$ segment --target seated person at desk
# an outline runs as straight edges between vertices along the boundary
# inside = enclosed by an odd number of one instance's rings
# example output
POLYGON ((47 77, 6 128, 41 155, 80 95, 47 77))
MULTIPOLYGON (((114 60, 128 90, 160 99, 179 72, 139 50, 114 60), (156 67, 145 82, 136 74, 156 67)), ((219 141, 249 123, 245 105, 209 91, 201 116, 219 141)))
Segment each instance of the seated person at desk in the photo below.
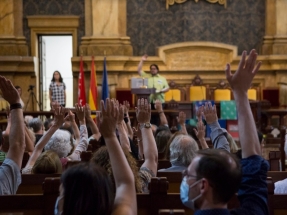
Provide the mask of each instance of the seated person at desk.
POLYGON ((151 64, 150 67, 150 74, 148 74, 143 71, 142 70, 143 62, 146 61, 148 56, 146 55, 144 55, 138 65, 138 74, 143 77, 146 78, 148 78, 148 88, 156 88, 156 90, 155 94, 151 94, 150 97, 150 102, 154 104, 157 99, 160 100, 163 104, 165 101, 165 97, 164 93, 168 91, 169 90, 169 86, 165 78, 162 76, 158 74, 159 70, 158 66, 155 64, 151 64))

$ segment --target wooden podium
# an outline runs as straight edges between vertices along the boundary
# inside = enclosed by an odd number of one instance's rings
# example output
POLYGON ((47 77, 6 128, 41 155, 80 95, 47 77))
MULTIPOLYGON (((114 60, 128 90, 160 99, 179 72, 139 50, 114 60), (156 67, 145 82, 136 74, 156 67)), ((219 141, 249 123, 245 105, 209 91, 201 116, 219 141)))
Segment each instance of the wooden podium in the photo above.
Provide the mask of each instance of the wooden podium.
POLYGON ((149 98, 150 94, 154 94, 156 90, 155 88, 132 88, 131 90, 132 94, 135 94, 136 96, 135 104, 137 104, 137 100, 143 98, 149 100, 149 98))

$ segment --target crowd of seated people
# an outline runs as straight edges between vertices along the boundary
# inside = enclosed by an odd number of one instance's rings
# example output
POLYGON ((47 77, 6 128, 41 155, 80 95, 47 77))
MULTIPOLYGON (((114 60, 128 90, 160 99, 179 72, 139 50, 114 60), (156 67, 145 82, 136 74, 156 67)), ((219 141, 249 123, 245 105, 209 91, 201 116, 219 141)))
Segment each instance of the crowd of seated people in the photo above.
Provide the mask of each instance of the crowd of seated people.
POLYGON ((148 184, 152 177, 156 176, 158 171, 183 172, 183 177, 180 187, 180 196, 182 204, 196 211, 196 214, 268 214, 266 177, 269 165, 261 156, 261 150, 257 132, 248 100, 247 92, 257 71, 259 70, 261 63, 256 64, 257 54, 254 49, 248 55, 244 50, 237 71, 232 75, 229 63, 226 67, 226 77, 233 91, 238 112, 239 130, 241 149, 241 160, 233 154, 239 149, 231 136, 226 130, 220 127, 215 106, 208 102, 197 110, 197 125, 190 135, 185 125, 186 117, 183 112, 179 112, 178 121, 180 130, 173 134, 170 132, 165 114, 159 101, 155 101, 155 109, 159 112, 160 124, 153 132, 151 122, 151 107, 148 101, 144 99, 138 99, 136 107, 136 118, 139 126, 132 129, 128 113, 129 106, 127 102, 120 104, 116 100, 110 99, 101 102, 101 111, 97 114, 96 124, 93 119, 89 105, 75 105, 75 114, 56 103, 52 107, 54 115, 53 121, 49 120, 44 124, 37 119, 32 119, 28 125, 32 127, 37 124, 45 131, 38 141, 31 137, 25 124, 21 107, 20 97, 12 83, 4 77, 0 76, 0 88, 4 98, 11 104, 7 129, 3 133, 7 141, 0 141, 1 150, 6 143, 6 154, 0 169, 0 195, 16 194, 17 189, 21 182, 21 174, 62 173, 61 178, 60 193, 55 206, 55 214, 137 214, 136 193, 148 193, 148 184), (95 151, 90 161, 66 168, 69 161, 80 161, 82 152, 87 151, 89 140, 96 140, 100 142, 101 147, 95 151), (239 208, 232 211, 227 211, 227 203, 236 192, 241 204, 239 208), (170 161, 172 167, 158 170, 159 152, 165 155, 165 159, 170 161), (210 137, 213 147, 209 148, 205 138, 205 127, 203 119, 211 129, 210 137), (21 170, 24 151, 30 151, 30 157, 25 167, 21 170), (137 160, 144 160, 139 168, 137 160), (88 125, 92 133, 88 136, 88 125), (137 136, 137 141, 133 142, 133 136, 137 136))

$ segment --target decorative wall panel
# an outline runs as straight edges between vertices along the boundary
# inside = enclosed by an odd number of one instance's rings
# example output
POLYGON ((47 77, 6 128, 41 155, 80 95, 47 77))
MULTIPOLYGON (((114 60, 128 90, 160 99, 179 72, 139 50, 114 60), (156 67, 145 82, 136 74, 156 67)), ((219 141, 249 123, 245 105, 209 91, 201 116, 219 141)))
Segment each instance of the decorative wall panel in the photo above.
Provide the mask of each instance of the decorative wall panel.
POLYGON ((48 0, 50 1, 44 0, 23 0, 23 27, 24 35, 26 38, 29 45, 30 47, 30 30, 28 26, 28 21, 26 17, 26 16, 37 15, 75 15, 80 16, 80 22, 78 30, 78 36, 77 40, 79 45, 81 41, 81 37, 85 35, 85 20, 84 1, 86 0, 48 0))
POLYGON ((192 41, 208 41, 219 42, 238 46, 238 52, 240 53, 244 50, 250 50, 253 48, 259 49, 262 42, 265 30, 265 2, 262 0, 227 0, 227 9, 218 4, 211 4, 205 1, 188 1, 183 4, 176 4, 166 10, 166 0, 127 0, 127 35, 131 37, 134 55, 138 56, 146 53, 149 55, 156 55, 156 47, 179 42, 192 41))

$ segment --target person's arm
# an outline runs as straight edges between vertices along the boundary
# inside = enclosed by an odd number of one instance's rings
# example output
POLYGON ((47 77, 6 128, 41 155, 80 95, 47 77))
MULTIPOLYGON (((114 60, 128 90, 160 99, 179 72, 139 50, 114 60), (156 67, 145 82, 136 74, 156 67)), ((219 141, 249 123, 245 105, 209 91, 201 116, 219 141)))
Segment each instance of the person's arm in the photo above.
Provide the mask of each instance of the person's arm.
POLYGON ((138 123, 137 128, 133 127, 134 133, 135 133, 137 137, 138 147, 138 158, 139 160, 143 160, 143 151, 142 136, 141 131, 139 127, 141 126, 138 123))
POLYGON ((142 56, 141 60, 138 65, 138 69, 137 70, 139 75, 141 76, 142 74, 142 70, 143 62, 147 60, 148 56, 148 54, 147 56, 146 54, 142 56))
POLYGON ((0 90, 2 91, 2 95, 5 100, 9 102, 11 111, 10 110, 11 118, 11 125, 9 137, 9 144, 10 144, 8 152, 6 158, 13 160, 18 166, 20 168, 21 168, 23 156, 25 148, 25 133, 24 126, 23 111, 21 107, 20 100, 20 96, 18 92, 12 84, 11 81, 2 76, 0 76, 0 90))
POLYGON ((170 87, 168 86, 160 90, 160 93, 167 93, 165 92, 169 91, 170 87))
POLYGON ((103 101, 101 101, 101 115, 97 118, 99 125, 99 129, 105 140, 109 155, 116 186, 116 193, 115 197, 113 210, 112 214, 115 215, 128 214, 129 215, 137 214, 137 206, 134 176, 129 165, 122 149, 121 148, 115 133, 117 119, 119 115, 119 108, 115 107, 114 102, 107 98, 106 103, 106 109, 103 101))
POLYGON ((25 167, 25 168, 32 167, 33 167, 36 161, 41 154, 43 150, 43 149, 54 133, 60 128, 64 121, 65 109, 66 108, 61 107, 57 107, 54 111, 54 121, 53 125, 50 128, 41 138, 36 145, 33 152, 28 161, 25 167))
POLYGON ((155 102, 155 108, 157 111, 159 115, 160 119, 160 125, 163 125, 168 127, 168 122, 163 110, 161 101, 157 99, 155 102))
POLYGON ((201 145, 202 149, 206 149, 209 148, 207 143, 205 139, 205 131, 206 127, 205 127, 203 122, 201 121, 203 120, 199 120, 197 123, 197 129, 194 129, 194 131, 201 145))
POLYGON ((165 92, 169 91, 170 87, 169 88, 169 84, 168 84, 166 79, 164 79, 164 82, 163 89, 160 90, 156 93, 167 93, 165 92))
POLYGON ((149 169, 155 174, 156 174, 157 170, 158 156, 158 152, 154 136, 151 127, 147 128, 143 125, 147 123, 150 123, 151 113, 151 106, 146 99, 139 99, 137 104, 136 113, 137 120, 140 125, 141 128, 140 128, 142 136, 143 150, 145 160, 141 167, 145 167, 149 169))
POLYGON ((255 66, 257 54, 253 49, 246 60, 246 51, 243 52, 242 57, 237 70, 234 74, 231 74, 230 65, 227 63, 226 72, 226 77, 232 89, 238 113, 239 136, 242 150, 242 155, 243 159, 241 161, 242 175, 242 179, 240 187, 238 191, 238 197, 240 201, 240 206, 239 210, 245 211, 244 215, 248 213, 251 214, 269 214, 267 201, 268 199, 268 192, 266 180, 267 174, 269 167, 268 163, 260 155, 260 146, 256 128, 247 95, 247 92, 255 75, 260 67, 261 61, 255 66))
POLYGON ((249 101, 247 96, 247 92, 250 86, 255 75, 260 68, 261 62, 260 62, 255 66, 257 55, 256 51, 252 50, 249 55, 247 60, 245 59, 247 54, 246 51, 243 52, 242 57, 237 70, 235 74, 231 74, 230 65, 231 64, 227 64, 226 69, 226 76, 229 83, 232 89, 238 113, 239 137, 241 145, 242 153, 242 158, 246 158, 255 155, 260 155, 260 146, 256 128, 253 116, 251 110, 249 101))
POLYGON ((53 95, 52 91, 51 86, 50 84, 49 95, 50 102, 51 104, 53 100, 52 99, 52 93, 53 95))
POLYGON ((66 101, 67 96, 66 95, 66 87, 64 82, 63 81, 64 89, 64 96, 65 106, 67 104, 66 101))
POLYGON ((80 139, 80 134, 77 124, 75 120, 75 114, 73 114, 71 110, 68 110, 68 113, 64 120, 65 120, 64 125, 63 123, 62 128, 71 128, 73 131, 73 133, 75 141, 75 145, 77 145, 79 143, 80 139))
POLYGON ((218 149, 222 149, 227 151, 230 152, 230 147, 226 137, 226 130, 221 128, 218 122, 217 112, 216 109, 216 105, 214 105, 212 106, 210 102, 206 103, 205 102, 205 107, 200 109, 204 110, 203 111, 205 120, 211 129, 211 133, 210 135, 212 143, 214 148, 218 149))
POLYGON ((77 115, 79 121, 80 127, 80 140, 78 145, 77 145, 72 153, 68 158, 72 160, 80 160, 80 156, 82 152, 87 150, 88 146, 88 134, 86 126, 85 115, 84 107, 83 106, 79 104, 75 104, 76 115, 77 115))
POLYGON ((84 108, 86 121, 89 125, 91 129, 93 138, 97 140, 99 140, 101 136, 101 133, 100 133, 98 128, 96 124, 91 115, 91 112, 89 104, 86 104, 84 108))
POLYGON ((124 117, 125 125, 127 130, 128 136, 131 139, 133 139, 133 129, 132 129, 130 120, 129 115, 129 111, 130 105, 128 101, 124 101, 123 103, 124 107, 124 117))
POLYGON ((185 122, 186 120, 186 115, 185 113, 181 111, 180 113, 179 111, 179 117, 178 115, 177 119, 179 126, 180 124, 181 130, 185 135, 188 135, 186 128, 185 122))
POLYGON ((123 125, 124 121, 124 111, 123 106, 120 106, 119 111, 119 115, 117 121, 116 127, 118 131, 120 143, 123 150, 131 151, 130 144, 127 133, 126 132, 123 125))
POLYGON ((25 133, 25 141, 26 147, 25 151, 29 152, 29 154, 33 152, 34 150, 34 146, 35 144, 31 139, 28 132, 29 132, 28 129, 24 123, 23 127, 24 125, 25 133))

